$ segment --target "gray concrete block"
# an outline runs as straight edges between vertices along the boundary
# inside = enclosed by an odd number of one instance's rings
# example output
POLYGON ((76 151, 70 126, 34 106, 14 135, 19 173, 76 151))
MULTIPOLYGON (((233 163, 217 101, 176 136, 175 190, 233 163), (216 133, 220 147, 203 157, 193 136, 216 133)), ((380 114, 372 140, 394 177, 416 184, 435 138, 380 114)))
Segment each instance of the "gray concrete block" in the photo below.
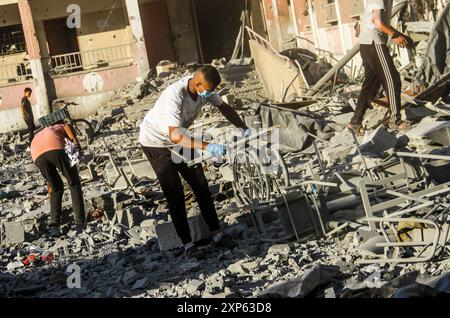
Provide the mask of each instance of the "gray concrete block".
POLYGON ((356 148, 352 145, 345 145, 341 146, 333 147, 328 147, 322 150, 323 160, 331 164, 339 160, 343 160, 349 155, 353 153, 356 148))
POLYGON ((364 138, 363 142, 360 146, 361 152, 365 153, 380 154, 389 149, 394 148, 397 142, 397 139, 394 134, 388 132, 384 127, 381 126, 378 128, 368 136, 364 138))
POLYGON ((1 244, 4 245, 9 245, 21 243, 25 241, 25 230, 23 225, 19 222, 3 222, 1 225, 1 244))
POLYGON ((144 215, 142 210, 140 207, 136 206, 135 207, 125 208, 127 209, 116 210, 115 213, 113 220, 114 225, 115 224, 121 224, 129 228, 131 228, 135 226, 139 226, 144 219, 144 215))
POLYGON ((127 219, 128 227, 131 228, 135 226, 139 226, 144 219, 144 214, 141 208, 136 206, 136 207, 127 208, 125 211, 127 219))
MULTIPOLYGON (((172 222, 169 222, 156 225, 155 229, 161 251, 171 250, 182 247, 183 245, 175 230, 175 228, 172 222)), ((206 239, 212 235, 202 216, 198 214, 198 216, 188 218, 189 225, 192 239, 194 242, 206 239)))

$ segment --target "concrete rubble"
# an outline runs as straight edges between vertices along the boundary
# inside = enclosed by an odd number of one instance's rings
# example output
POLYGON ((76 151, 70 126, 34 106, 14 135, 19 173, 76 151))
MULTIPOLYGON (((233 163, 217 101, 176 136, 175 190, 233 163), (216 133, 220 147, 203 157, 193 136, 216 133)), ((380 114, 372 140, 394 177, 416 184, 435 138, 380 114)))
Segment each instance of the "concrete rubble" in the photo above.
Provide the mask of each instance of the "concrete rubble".
MULTIPOLYGON (((359 260, 391 253, 395 249, 377 246, 385 241, 380 227, 372 228, 365 219, 368 206, 394 199, 396 187, 376 197, 376 182, 402 173, 402 163, 393 161, 399 152, 408 153, 450 155, 449 123, 445 109, 450 107, 448 91, 431 103, 436 112, 415 113, 416 119, 411 130, 403 133, 392 132, 377 124, 388 109, 374 105, 368 112, 365 123, 369 128, 364 137, 353 136, 345 126, 352 114, 351 100, 357 98, 358 91, 348 92, 348 81, 341 77, 334 90, 324 90, 314 98, 306 99, 292 94, 290 103, 271 103, 252 63, 228 63, 217 60, 226 83, 224 95, 254 129, 281 124, 280 143, 291 184, 298 185, 301 190, 289 204, 294 213, 302 214, 302 222, 289 229, 289 213, 280 194, 272 189, 270 195, 279 207, 269 207, 256 225, 248 210, 238 198, 231 164, 205 164, 206 175, 212 187, 222 226, 239 241, 239 246, 232 250, 217 250, 205 244, 206 259, 186 259, 179 248, 181 244, 171 223, 165 198, 137 140, 139 124, 164 88, 192 71, 196 65, 181 67, 170 61, 159 63, 156 74, 150 73, 143 84, 132 84, 116 92, 115 98, 89 120, 95 124, 96 137, 86 151, 87 162, 80 167, 87 211, 102 210, 102 217, 87 216, 90 222, 85 233, 76 237, 70 227, 70 197, 66 191, 63 205, 66 222, 61 239, 52 239, 46 234, 48 215, 47 191, 44 181, 25 150, 27 144, 17 135, 5 133, 0 146, 0 208, 1 230, 0 267, 0 297, 312 297, 338 298, 355 297, 411 297, 418 294, 435 296, 450 292, 448 282, 450 263, 447 237, 440 235, 442 247, 433 259, 421 262, 388 262, 358 263, 359 260), (66 289, 66 267, 74 261, 82 268, 82 289, 66 289), (369 202, 362 202, 361 182, 367 185, 369 202)), ((192 193, 187 187, 185 194, 191 229, 195 241, 206 240, 209 235, 192 193)), ((231 127, 214 107, 206 106, 201 117, 194 125, 203 123, 205 129, 217 135, 231 127)), ((428 173, 426 184, 400 195, 407 196, 403 205, 396 204, 385 209, 414 207, 413 202, 427 203, 428 196, 412 197, 417 190, 431 189, 450 180, 436 180, 428 173)), ((420 179, 412 176, 422 165, 419 159, 404 157, 404 164, 414 182, 420 179)), ((446 185, 431 200, 444 206, 450 204, 446 185)), ((315 72, 305 77, 316 80, 324 71, 317 66, 315 72)), ((418 217, 432 213, 428 204, 419 211, 418 217)), ((434 219, 444 230, 448 222, 439 216, 434 219)), ((424 105, 404 105, 408 109, 429 109, 424 105)), ((403 73, 414 73, 413 65, 403 73)), ((417 252, 410 249, 400 256, 417 252)), ((397 242, 396 234, 387 232, 397 242)), ((401 179, 388 182, 394 184, 401 179)))

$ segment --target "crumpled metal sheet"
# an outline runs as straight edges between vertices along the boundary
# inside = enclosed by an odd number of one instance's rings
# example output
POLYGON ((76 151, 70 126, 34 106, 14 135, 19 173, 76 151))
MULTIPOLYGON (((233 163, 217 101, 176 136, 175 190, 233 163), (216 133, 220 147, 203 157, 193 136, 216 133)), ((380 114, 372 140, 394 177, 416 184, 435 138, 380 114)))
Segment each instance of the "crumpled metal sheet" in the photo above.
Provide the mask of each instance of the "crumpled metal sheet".
POLYGON ((440 77, 450 71, 450 1, 440 15, 430 35, 431 37, 429 41, 428 47, 424 56, 421 68, 418 70, 415 80, 426 83, 430 86, 439 80, 440 77))
POLYGON ((276 284, 259 294, 257 297, 262 298, 303 298, 309 295, 320 287, 325 287, 330 283, 332 279, 341 274, 341 272, 338 266, 320 264, 306 272, 299 278, 276 284))
POLYGON ((276 125, 280 125, 279 138, 280 136, 280 144, 296 150, 302 150, 304 147, 308 138, 307 132, 311 131, 315 126, 315 120, 310 118, 304 117, 299 114, 292 112, 269 107, 261 106, 260 111, 261 119, 263 127, 270 127, 276 125))

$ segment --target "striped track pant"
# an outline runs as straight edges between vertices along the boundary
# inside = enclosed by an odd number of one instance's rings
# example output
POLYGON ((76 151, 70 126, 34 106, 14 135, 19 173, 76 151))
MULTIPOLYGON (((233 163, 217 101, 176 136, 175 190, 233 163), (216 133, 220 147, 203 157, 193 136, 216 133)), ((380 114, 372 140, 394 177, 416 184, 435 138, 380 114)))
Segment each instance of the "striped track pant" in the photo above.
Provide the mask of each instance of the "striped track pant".
POLYGON ((365 79, 360 94, 352 121, 352 123, 361 124, 365 113, 371 102, 377 97, 379 90, 382 85, 387 95, 390 107, 391 122, 395 122, 401 119, 400 113, 401 107, 401 81, 399 73, 396 68, 388 49, 385 44, 376 44, 372 43, 371 45, 360 45, 360 52, 363 62, 365 73, 365 79))

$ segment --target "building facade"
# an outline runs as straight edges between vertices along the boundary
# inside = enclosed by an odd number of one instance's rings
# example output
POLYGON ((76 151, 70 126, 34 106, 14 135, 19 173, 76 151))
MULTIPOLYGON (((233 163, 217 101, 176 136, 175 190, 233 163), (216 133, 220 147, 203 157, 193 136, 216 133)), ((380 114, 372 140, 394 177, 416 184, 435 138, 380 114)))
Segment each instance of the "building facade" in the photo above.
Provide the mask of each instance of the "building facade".
MULTIPOLYGON (((162 60, 172 60, 180 63, 207 62, 214 58, 231 55, 240 26, 240 17, 246 1, 240 0, 125 0, 0 0, 0 134, 25 128, 19 107, 24 88, 29 87, 34 91, 31 100, 36 119, 50 112, 52 101, 58 99, 74 99, 79 106, 74 109, 74 117, 87 117, 114 96, 114 90, 132 82, 140 81, 162 60)), ((252 0, 247 3, 247 9, 251 10, 251 26, 257 29, 263 25, 262 7, 259 0, 252 0)))

